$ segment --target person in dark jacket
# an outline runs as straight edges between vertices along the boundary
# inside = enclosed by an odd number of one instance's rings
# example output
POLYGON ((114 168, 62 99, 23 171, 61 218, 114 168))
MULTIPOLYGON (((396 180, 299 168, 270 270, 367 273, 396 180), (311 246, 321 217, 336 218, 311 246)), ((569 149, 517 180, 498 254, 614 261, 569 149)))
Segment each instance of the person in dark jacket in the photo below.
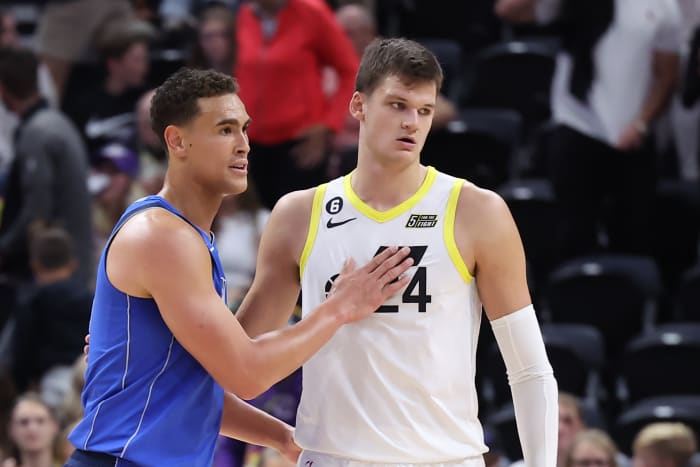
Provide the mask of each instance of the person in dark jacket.
POLYGON ((19 48, 0 48, 0 95, 7 108, 21 119, 14 135, 14 158, 8 176, 0 226, 0 275, 4 276, 6 288, 0 297, 1 309, 10 310, 14 302, 13 295, 19 285, 31 279, 28 255, 28 232, 32 224, 59 225, 66 229, 74 240, 79 263, 76 278, 85 283, 92 275, 92 239, 90 213, 90 199, 87 189, 87 156, 83 141, 75 127, 62 113, 49 107, 39 93, 37 87, 37 59, 31 51, 19 48))

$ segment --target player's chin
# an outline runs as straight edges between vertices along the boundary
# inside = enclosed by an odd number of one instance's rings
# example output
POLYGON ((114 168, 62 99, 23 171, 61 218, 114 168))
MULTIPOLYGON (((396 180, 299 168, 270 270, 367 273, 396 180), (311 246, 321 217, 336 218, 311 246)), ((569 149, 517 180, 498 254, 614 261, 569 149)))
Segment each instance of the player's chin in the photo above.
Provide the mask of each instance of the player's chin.
POLYGON ((230 180, 227 185, 226 190, 227 194, 233 195, 238 194, 245 192, 248 186, 247 179, 245 177, 235 180, 230 180))

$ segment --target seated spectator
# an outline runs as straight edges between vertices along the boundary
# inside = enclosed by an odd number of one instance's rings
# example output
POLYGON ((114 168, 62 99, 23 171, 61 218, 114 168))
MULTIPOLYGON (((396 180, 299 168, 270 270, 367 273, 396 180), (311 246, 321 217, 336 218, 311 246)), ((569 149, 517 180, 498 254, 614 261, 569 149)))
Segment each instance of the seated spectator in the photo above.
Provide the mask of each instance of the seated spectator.
POLYGON ((54 82, 58 97, 60 102, 72 65, 85 57, 94 43, 99 31, 109 26, 112 21, 118 21, 132 16, 132 9, 129 0, 73 0, 69 1, 55 0, 46 0, 36 33, 38 49, 43 61, 47 64, 54 82))
MULTIPOLYGON (((558 401, 559 409, 559 427, 558 436, 557 467, 567 467, 567 459, 575 439, 578 434, 585 432, 588 428, 583 416, 583 409, 580 399, 573 395, 565 392, 560 392, 558 401)), ((616 467, 629 467, 630 463, 626 456, 619 452, 615 452, 616 467)), ((525 467, 523 461, 518 461, 510 467, 525 467)))
MULTIPOLYGON (((15 327, 13 361, 13 373, 19 390, 23 391, 38 384, 48 371, 57 367, 68 367, 68 372, 76 357, 82 354, 83 336, 87 333, 92 302, 92 294, 87 286, 77 281, 74 275, 78 264, 73 248, 73 241, 64 230, 57 228, 49 228, 36 234, 30 245, 30 257, 35 283, 27 297, 21 300, 15 313, 15 327)), ((60 396, 53 405, 57 405, 62 401, 60 396)))
POLYGON ((565 458, 564 467, 621 467, 616 458, 617 448, 614 442, 605 432, 595 429, 590 429, 579 432, 574 438, 565 458))
POLYGON ((26 393, 18 398, 12 411, 9 427, 9 433, 13 444, 12 449, 12 456, 3 462, 2 467, 57 467, 57 461, 54 455, 54 445, 59 429, 58 424, 49 406, 35 393, 26 393))
POLYGON ((692 430, 687 426, 681 423, 658 422, 646 426, 636 436, 633 445, 633 459, 635 467, 691 467, 690 460, 698 449, 697 440, 692 430))
POLYGON ((84 91, 80 97, 64 103, 64 109, 81 131, 86 143, 93 172, 90 182, 91 192, 96 196, 97 206, 95 223, 98 232, 107 235, 125 208, 131 184, 139 169, 136 142, 135 108, 139 97, 143 94, 145 82, 149 71, 149 44, 154 35, 153 27, 147 23, 136 20, 127 20, 113 23, 101 33, 98 43, 98 49, 106 71, 105 79, 84 91))

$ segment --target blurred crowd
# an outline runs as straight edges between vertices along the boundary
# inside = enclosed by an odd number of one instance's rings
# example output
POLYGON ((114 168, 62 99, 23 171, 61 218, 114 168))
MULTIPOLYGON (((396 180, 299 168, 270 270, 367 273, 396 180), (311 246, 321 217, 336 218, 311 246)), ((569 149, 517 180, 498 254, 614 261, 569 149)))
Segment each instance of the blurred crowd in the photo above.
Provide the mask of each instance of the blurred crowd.
MULTIPOLYGON (((254 275, 258 241, 272 207, 286 192, 315 186, 347 173, 355 166, 359 125, 347 112, 360 55, 375 37, 405 36, 422 42, 439 57, 446 78, 437 102, 432 132, 423 151, 423 163, 499 192, 511 208, 525 245, 531 289, 560 388, 558 467, 697 467, 700 385, 695 363, 700 355, 700 104, 700 0, 413 0, 5 0, 0 7, 0 457, 1 466, 60 466, 72 450, 65 438, 81 412, 80 394, 85 363, 81 355, 89 320, 98 255, 124 209, 133 201, 161 189, 168 158, 150 124, 150 103, 154 88, 179 67, 211 68, 237 77, 251 123, 250 187, 245 194, 226 199, 213 227, 227 278, 229 305, 234 313, 254 275)), ((500 398, 505 372, 490 360, 494 341, 486 326, 481 335, 477 381, 488 446, 487 467, 517 465, 521 455, 508 396, 500 398)), ((274 452, 221 437, 215 467, 268 467, 289 465, 274 452)), ((301 376, 297 372, 251 403, 293 424, 301 386, 301 376)))

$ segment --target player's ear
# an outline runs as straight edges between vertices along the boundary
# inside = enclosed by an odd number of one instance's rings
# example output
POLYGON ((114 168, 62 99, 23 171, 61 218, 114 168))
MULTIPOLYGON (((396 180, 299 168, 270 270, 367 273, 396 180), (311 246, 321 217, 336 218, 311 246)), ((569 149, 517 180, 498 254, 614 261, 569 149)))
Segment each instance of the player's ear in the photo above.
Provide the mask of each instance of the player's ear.
POLYGON ((359 91, 355 91, 352 96, 350 101, 349 108, 350 113, 353 117, 359 121, 364 121, 364 106, 365 100, 367 96, 359 91))
POLYGON ((170 125, 165 128, 164 133, 164 137, 169 153, 177 157, 179 155, 184 154, 186 147, 185 139, 182 131, 178 126, 170 125))

